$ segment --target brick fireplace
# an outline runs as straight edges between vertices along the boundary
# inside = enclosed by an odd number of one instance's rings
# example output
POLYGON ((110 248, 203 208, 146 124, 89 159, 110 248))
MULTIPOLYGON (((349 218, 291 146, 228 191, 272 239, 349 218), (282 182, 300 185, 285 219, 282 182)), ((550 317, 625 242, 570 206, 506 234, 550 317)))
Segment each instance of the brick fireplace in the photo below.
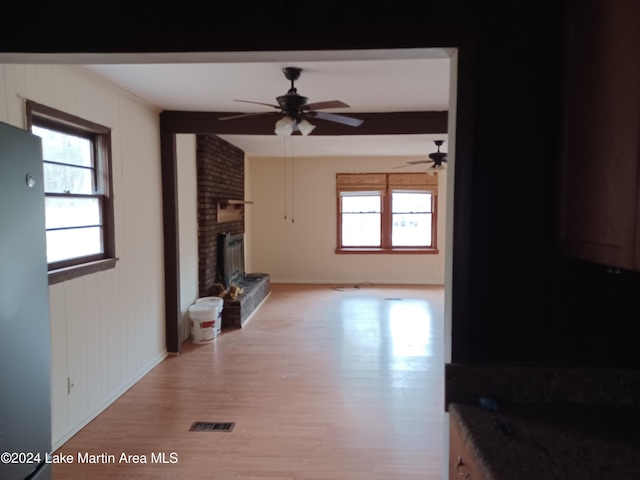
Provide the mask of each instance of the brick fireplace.
MULTIPOLYGON (((220 262, 219 241, 221 234, 238 235, 244 234, 244 218, 230 221, 218 221, 218 209, 220 202, 227 200, 244 200, 244 152, 215 135, 196 135, 197 146, 196 159, 197 164, 198 216, 199 297, 215 295, 216 284, 223 283, 220 277, 220 262)), ((223 312, 223 328, 241 326, 269 292, 269 276, 265 274, 249 274, 244 288, 244 293, 235 300, 226 300, 223 312)))

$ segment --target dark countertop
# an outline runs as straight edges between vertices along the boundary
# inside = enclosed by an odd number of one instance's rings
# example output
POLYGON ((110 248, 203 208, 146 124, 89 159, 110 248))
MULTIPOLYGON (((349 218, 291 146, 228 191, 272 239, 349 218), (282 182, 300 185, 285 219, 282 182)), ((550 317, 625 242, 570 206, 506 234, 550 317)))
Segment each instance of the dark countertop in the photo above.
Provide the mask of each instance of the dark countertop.
POLYGON ((591 367, 579 366, 558 366, 474 365, 446 364, 445 369, 446 405, 453 402, 460 403, 472 403, 483 397, 493 398, 498 401, 517 403, 575 403, 595 405, 640 405, 640 368, 591 367))
POLYGON ((452 403, 448 405, 451 420, 458 425, 466 445, 476 457, 477 462, 484 471, 487 480, 555 480, 580 479, 599 480, 640 478, 640 408, 632 405, 596 405, 572 403, 512 403, 498 404, 498 411, 487 411, 478 404, 452 403))

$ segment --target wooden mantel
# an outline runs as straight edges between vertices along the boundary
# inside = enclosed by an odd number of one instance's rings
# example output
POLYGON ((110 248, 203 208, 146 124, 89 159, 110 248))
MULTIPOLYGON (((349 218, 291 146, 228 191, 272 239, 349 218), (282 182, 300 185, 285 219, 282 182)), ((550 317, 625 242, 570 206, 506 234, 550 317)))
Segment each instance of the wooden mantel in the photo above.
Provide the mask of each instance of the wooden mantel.
POLYGON ((217 207, 217 222, 220 223, 242 220, 244 215, 244 205, 254 203, 251 201, 228 199, 219 199, 216 201, 217 207))

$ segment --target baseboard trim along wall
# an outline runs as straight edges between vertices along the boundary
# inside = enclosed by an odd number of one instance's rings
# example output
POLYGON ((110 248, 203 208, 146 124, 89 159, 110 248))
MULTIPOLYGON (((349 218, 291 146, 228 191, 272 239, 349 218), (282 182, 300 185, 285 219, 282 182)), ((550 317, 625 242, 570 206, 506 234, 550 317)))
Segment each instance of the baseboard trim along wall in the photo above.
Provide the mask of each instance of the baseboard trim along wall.
POLYGON ((52 440, 52 452, 57 450, 72 437, 105 410, 135 384, 164 360, 169 355, 164 351, 136 373, 131 379, 123 384, 121 388, 117 390, 102 403, 89 413, 86 418, 63 435, 62 437, 52 440))

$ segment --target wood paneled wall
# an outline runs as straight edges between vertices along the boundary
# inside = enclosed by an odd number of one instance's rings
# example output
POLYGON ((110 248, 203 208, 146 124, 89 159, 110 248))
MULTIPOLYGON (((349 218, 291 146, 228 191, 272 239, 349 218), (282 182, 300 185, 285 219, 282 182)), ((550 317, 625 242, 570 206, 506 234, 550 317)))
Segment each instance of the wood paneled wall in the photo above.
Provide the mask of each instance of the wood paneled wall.
POLYGON ((25 100, 29 99, 107 126, 112 127, 113 175, 115 202, 116 253, 119 260, 113 269, 50 286, 50 316, 52 336, 52 387, 53 447, 59 446, 93 418, 166 356, 165 340, 160 161, 159 146, 159 110, 101 80, 77 66, 0 64, 0 121, 25 129, 25 100))

